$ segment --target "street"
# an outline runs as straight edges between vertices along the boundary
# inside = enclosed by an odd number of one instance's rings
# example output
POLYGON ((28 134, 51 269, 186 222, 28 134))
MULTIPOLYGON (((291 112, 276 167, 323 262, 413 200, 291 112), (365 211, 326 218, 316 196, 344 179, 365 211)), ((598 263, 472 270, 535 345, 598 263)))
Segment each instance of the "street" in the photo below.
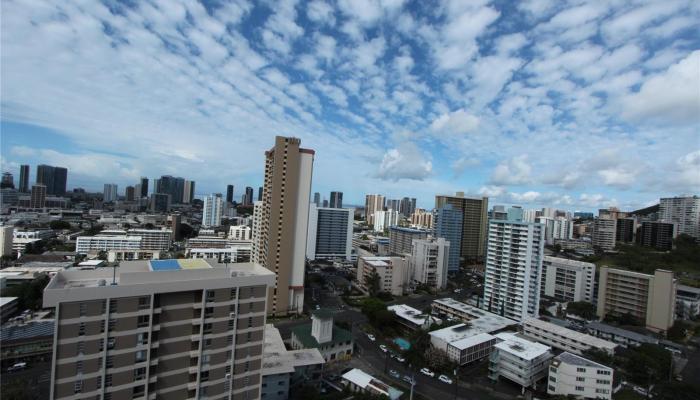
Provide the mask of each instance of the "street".
POLYGON ((28 368, 24 370, 10 373, 2 371, 2 385, 0 391, 5 394, 16 391, 20 393, 28 399, 47 399, 50 395, 50 377, 51 362, 38 362, 30 364, 28 368))

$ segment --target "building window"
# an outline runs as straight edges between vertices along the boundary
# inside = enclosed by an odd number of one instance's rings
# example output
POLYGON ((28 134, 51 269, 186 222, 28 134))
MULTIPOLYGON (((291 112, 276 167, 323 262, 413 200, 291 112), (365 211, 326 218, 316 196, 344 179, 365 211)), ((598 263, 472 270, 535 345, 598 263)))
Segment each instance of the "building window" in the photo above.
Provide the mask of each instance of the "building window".
POLYGON ((148 344, 148 333, 144 332, 140 333, 139 332, 137 339, 137 344, 139 345, 143 345, 148 344))
POLYGON ((140 350, 135 353, 135 362, 142 362, 146 361, 146 356, 147 358, 146 351, 144 350, 140 350))
POLYGON ((113 349, 115 346, 116 338, 114 337, 109 337, 107 340, 107 349, 113 349))
POLYGON ((116 324, 116 319, 109 319, 108 324, 108 330, 111 331, 115 330, 116 324))
POLYGON ((77 350, 78 354, 84 354, 84 343, 85 342, 81 341, 77 343, 77 350))
POLYGON ((145 385, 141 385, 139 386, 133 387, 132 395, 132 399, 138 398, 143 396, 145 392, 145 385))
POLYGON ((584 373, 586 372, 586 368, 577 368, 577 372, 581 372, 584 373))
POLYGON ((205 339, 204 342, 204 348, 208 348, 211 347, 212 343, 212 339, 205 339))
POLYGON ((148 315, 140 315, 142 316, 138 316, 137 325, 137 327, 141 328, 142 327, 148 327, 150 318, 148 315))
POLYGON ((83 362, 82 360, 78 360, 75 365, 76 365, 76 374, 78 374, 82 373, 83 369, 83 362))
POLYGON ((205 323, 203 326, 203 333, 206 334, 212 333, 212 323, 205 323))
POLYGON ((234 300, 236 298, 237 290, 236 288, 232 288, 230 292, 230 300, 234 300))
POLYGON ((229 320, 228 323, 228 328, 229 330, 233 330, 234 328, 234 320, 229 320))
POLYGON ((111 374, 107 374, 106 376, 105 374, 105 387, 111 387, 112 385, 112 376, 111 374))
POLYGON ((108 368, 112 368, 113 366, 113 361, 114 357, 110 355, 106 357, 106 367, 108 368))
POLYGON ((84 303, 80 303, 79 306, 79 312, 81 317, 84 316, 86 316, 87 312, 87 304, 84 303))
POLYGON ((253 319, 252 317, 248 317, 248 328, 254 327, 253 326, 253 319))
POLYGON ((141 296, 143 297, 139 297, 138 304, 138 309, 141 310, 150 308, 150 297, 148 296, 141 296))
POLYGON ((79 328, 78 335, 80 336, 84 336, 85 334, 86 326, 84 322, 82 322, 79 324, 79 328))
POLYGON ((203 354, 205 355, 202 355, 202 365, 208 365, 210 363, 211 355, 207 354, 203 354))
POLYGON ((585 381, 585 377, 578 377, 577 376, 576 381, 583 382, 585 381))
POLYGON ((205 310, 205 318, 207 318, 212 317, 214 312, 214 308, 212 307, 206 307, 205 310))
POLYGON ((134 380, 136 381, 144 379, 146 374, 146 369, 145 367, 141 367, 134 370, 134 380))
POLYGON ((115 299, 111 299, 109 302, 109 312, 112 313, 116 313, 117 311, 117 300, 115 299))
POLYGON ((575 389, 577 391, 583 391, 584 389, 584 387, 580 386, 576 386, 575 389))
POLYGON ((82 380, 80 380, 74 382, 74 393, 81 393, 82 391, 83 384, 82 380))
POLYGON ((227 345, 232 345, 233 343, 233 336, 231 335, 230 334, 227 338, 227 345))
POLYGON ((205 382, 209 380, 209 371, 201 371, 200 374, 200 382, 205 382))
POLYGON ((98 376, 96 380, 96 389, 101 389, 102 385, 102 376, 98 376))
POLYGON ((215 298, 215 292, 212 290, 208 290, 207 293, 207 301, 213 301, 215 298))

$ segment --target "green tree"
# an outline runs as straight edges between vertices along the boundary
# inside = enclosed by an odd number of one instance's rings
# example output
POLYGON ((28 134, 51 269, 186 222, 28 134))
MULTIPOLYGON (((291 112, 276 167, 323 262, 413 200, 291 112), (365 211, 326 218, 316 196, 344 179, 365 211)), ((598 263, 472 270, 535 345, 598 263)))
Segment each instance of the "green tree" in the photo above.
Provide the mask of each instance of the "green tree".
POLYGON ((58 230, 71 229, 71 226, 69 222, 61 220, 54 220, 49 223, 49 227, 54 230, 58 230))
POLYGON ((380 276, 376 271, 372 271, 365 279, 365 284, 369 291, 370 296, 375 296, 380 290, 381 280, 380 276))
POLYGON ((591 303, 583 301, 578 302, 568 302, 566 310, 567 313, 579 316, 587 320, 592 320, 596 318, 596 307, 591 303))
POLYGON ((29 282, 25 282, 18 285, 3 289, 2 294, 3 297, 18 297, 18 309, 21 310, 27 309, 34 310, 39 310, 42 306, 42 299, 44 289, 50 280, 49 275, 41 273, 43 274, 36 274, 34 279, 29 282))
POLYGON ((672 341, 681 342, 685 340, 690 329, 691 325, 686 322, 680 320, 676 320, 671 328, 667 332, 667 338, 672 341))
POLYGON ((668 380, 672 361, 672 357, 670 352, 660 346, 646 343, 632 349, 628 349, 621 354, 624 359, 623 368, 627 373, 629 380, 638 384, 646 386, 655 382, 668 380))

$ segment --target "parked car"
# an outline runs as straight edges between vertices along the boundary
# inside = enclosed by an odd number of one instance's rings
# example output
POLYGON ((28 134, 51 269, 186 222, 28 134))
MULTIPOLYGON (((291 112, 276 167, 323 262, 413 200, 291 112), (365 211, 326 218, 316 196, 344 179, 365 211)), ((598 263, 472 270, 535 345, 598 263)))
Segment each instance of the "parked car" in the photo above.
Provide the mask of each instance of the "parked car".
POLYGON ((401 356, 397 356, 396 359, 398 362, 403 363, 406 361, 405 358, 404 358, 401 356))
POLYGON ((443 374, 442 374, 437 378, 442 382, 447 384, 451 384, 453 383, 452 379, 451 379, 447 376, 443 374))
POLYGON ((371 334, 367 334, 367 336, 369 340, 374 342, 376 339, 376 337, 375 336, 371 334))
POLYGON ((427 368, 423 368, 419 371, 423 374, 427 376, 434 377, 435 375, 436 374, 427 368))
POLYGON ((402 379, 406 382, 413 385, 414 383, 413 379, 409 376, 408 375, 404 375, 402 379))
POLYGON ((395 370, 390 370, 389 373, 390 376, 394 378, 398 379, 402 376, 395 370))
POLYGON ((27 367, 27 363, 25 362, 18 362, 20 363, 16 363, 8 368, 7 370, 8 374, 9 372, 13 372, 23 370, 27 367))
POLYGON ((388 349, 386 345, 383 344, 379 346, 382 352, 387 353, 388 351, 388 349))

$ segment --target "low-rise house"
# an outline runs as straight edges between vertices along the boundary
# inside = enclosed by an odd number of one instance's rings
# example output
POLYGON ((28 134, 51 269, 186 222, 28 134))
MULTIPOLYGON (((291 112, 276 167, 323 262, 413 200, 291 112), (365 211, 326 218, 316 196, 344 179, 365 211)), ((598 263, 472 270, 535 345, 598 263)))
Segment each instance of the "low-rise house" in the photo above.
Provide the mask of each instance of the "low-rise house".
POLYGON ((385 396, 391 400, 398 400, 402 395, 404 393, 390 386, 359 369, 355 368, 345 373, 342 377, 343 384, 353 392, 370 393, 368 394, 379 396, 385 396))
POLYGON ((332 312, 328 310, 323 309, 312 312, 312 323, 301 325, 292 329, 291 346, 294 350, 315 348, 319 350, 326 362, 349 359, 353 351, 353 340, 351 332, 334 325, 333 320, 332 312))
POLYGON ((568 396, 573 396, 577 398, 594 399, 603 399, 608 400, 612 398, 613 388, 613 379, 614 369, 568 352, 564 352, 555 357, 550 364, 547 393, 551 395, 568 396))

